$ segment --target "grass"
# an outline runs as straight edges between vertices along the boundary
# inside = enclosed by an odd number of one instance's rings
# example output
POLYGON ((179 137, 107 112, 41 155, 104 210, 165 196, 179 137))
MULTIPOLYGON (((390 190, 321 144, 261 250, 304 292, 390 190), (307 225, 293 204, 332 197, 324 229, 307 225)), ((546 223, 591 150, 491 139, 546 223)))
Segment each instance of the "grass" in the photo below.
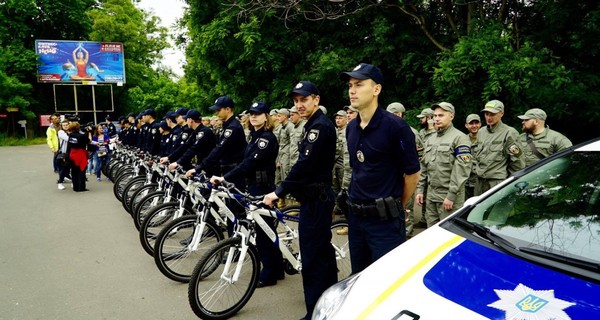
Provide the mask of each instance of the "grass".
POLYGON ((29 138, 29 139, 22 138, 6 137, 1 137, 0 135, 0 146, 25 146, 32 145, 45 144, 46 142, 46 138, 44 137, 29 138))

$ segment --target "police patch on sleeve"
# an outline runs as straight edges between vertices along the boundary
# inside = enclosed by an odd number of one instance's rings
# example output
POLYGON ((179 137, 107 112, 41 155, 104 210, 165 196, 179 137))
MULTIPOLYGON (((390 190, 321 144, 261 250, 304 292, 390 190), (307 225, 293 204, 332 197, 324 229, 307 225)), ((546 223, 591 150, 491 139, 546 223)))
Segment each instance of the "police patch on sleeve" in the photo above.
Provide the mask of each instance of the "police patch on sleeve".
POLYGON ((183 132, 181 138, 182 136, 182 140, 186 140, 188 136, 188 133, 183 132))
POLYGON ((257 145, 259 149, 265 149, 268 145, 269 141, 267 139, 261 138, 257 141, 257 145))
POLYGON ((514 144, 512 145, 510 145, 507 149, 508 154, 513 155, 519 156, 522 154, 522 150, 521 149, 518 145, 514 144))
POLYGON ((226 129, 223 134, 226 138, 231 136, 232 132, 232 130, 230 129, 226 129))
POLYGON ((204 134, 204 132, 198 132, 196 138, 198 140, 202 139, 202 138, 204 134))
POLYGON ((316 141, 318 138, 319 134, 319 130, 317 129, 312 129, 308 132, 307 137, 308 142, 312 143, 316 141))
POLYGON ((472 157, 471 149, 470 146, 464 145, 459 145, 461 146, 457 146, 454 150, 454 156, 466 162, 467 162, 471 161, 472 157))
POLYGON ((151 132, 153 133, 151 134, 156 134, 157 133, 157 129, 155 129, 153 128, 151 132))

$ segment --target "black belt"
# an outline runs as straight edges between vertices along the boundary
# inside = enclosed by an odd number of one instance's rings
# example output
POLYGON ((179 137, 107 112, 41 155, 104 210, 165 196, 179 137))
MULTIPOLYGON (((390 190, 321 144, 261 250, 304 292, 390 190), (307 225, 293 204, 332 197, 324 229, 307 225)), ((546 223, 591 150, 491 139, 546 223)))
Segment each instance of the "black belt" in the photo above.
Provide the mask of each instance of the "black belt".
POLYGON ((347 200, 349 211, 358 216, 367 217, 378 218, 383 221, 400 217, 401 215, 404 216, 405 212, 401 202, 401 198, 385 197, 387 198, 379 198, 369 203, 358 203, 347 200))
POLYGON ((350 211, 356 215, 366 217, 380 217, 379 213, 375 204, 367 205, 365 205, 353 203, 349 200, 347 200, 348 208, 349 206, 350 211))

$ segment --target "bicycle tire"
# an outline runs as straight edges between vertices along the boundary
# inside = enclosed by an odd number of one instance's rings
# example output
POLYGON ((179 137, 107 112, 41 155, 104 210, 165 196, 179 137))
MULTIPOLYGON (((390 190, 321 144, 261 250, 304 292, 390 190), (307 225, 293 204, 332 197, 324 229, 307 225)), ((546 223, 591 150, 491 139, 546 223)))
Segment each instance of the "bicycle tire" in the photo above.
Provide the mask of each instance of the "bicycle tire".
MULTIPOLYGON (((250 245, 242 264, 243 268, 239 278, 234 284, 221 278, 225 265, 223 257, 227 256, 231 249, 235 252, 239 252, 241 241, 237 236, 219 242, 200 259, 193 272, 188 288, 188 299, 193 312, 199 317, 203 319, 219 320, 229 318, 238 312, 249 300, 252 296, 258 283, 258 277, 260 269, 260 263, 258 253, 255 247, 250 245), (214 268, 213 272, 207 271, 214 268)), ((227 276, 232 276, 238 262, 231 264, 230 272, 227 276)))
POLYGON ((129 180, 128 184, 123 188, 123 192, 121 196, 122 200, 122 205, 125 210, 131 215, 131 209, 130 202, 131 204, 131 199, 135 191, 146 183, 146 176, 136 176, 129 180))
MULTIPOLYGON (((154 252, 154 245, 158 235, 163 228, 172 220, 176 212, 179 208, 179 202, 168 202, 155 207, 150 211, 140 227, 139 232, 139 236, 140 242, 145 251, 150 255, 153 256, 154 252)), ((184 206, 184 215, 195 215, 195 212, 193 208, 188 206, 184 206)))
POLYGON ((119 161, 112 166, 111 167, 109 171, 109 178, 112 180, 110 181, 115 181, 116 177, 116 173, 121 167, 125 166, 125 163, 121 161, 119 161))
POLYGON ((202 256, 213 246, 224 238, 222 230, 216 224, 213 220, 206 220, 204 228, 200 237, 197 249, 188 248, 200 223, 200 216, 183 216, 168 223, 161 231, 157 237, 154 246, 154 259, 157 266, 163 275, 172 280, 184 283, 189 283, 193 269, 202 256))
POLYGON ((338 272, 338 282, 346 278, 350 275, 352 271, 351 267, 350 254, 348 239, 348 235, 347 231, 348 225, 347 221, 344 219, 340 219, 332 222, 331 231, 332 237, 331 242, 334 248, 336 256, 336 261, 338 272), (346 228, 344 232, 337 232, 345 229, 342 228, 346 228))
POLYGON ((147 184, 135 190, 135 191, 129 204, 130 211, 129 212, 133 218, 135 210, 136 207, 143 198, 147 195, 158 190, 155 190, 158 188, 158 184, 154 183, 150 183, 152 184, 147 184))
POLYGON ((113 187, 113 192, 116 198, 120 201, 122 201, 122 197, 123 189, 126 185, 128 182, 134 175, 133 171, 129 172, 125 172, 116 178, 113 187))
POLYGON ((144 220, 147 216, 151 209, 161 204, 165 203, 165 195, 164 191, 155 191, 147 195, 142 199, 140 201, 135 208, 133 216, 133 221, 135 226, 137 230, 139 230, 144 220))

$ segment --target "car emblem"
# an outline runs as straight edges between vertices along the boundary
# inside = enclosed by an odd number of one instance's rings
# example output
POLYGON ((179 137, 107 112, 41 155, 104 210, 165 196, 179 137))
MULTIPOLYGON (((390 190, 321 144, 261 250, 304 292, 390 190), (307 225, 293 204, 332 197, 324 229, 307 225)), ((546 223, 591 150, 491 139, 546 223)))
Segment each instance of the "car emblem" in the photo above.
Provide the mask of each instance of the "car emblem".
POLYGON ((506 311, 505 315, 506 319, 521 319, 525 320, 542 319, 572 319, 562 310, 576 304, 563 300, 554 297, 554 290, 534 290, 520 283, 514 290, 494 290, 500 299, 499 300, 487 306, 506 311))

